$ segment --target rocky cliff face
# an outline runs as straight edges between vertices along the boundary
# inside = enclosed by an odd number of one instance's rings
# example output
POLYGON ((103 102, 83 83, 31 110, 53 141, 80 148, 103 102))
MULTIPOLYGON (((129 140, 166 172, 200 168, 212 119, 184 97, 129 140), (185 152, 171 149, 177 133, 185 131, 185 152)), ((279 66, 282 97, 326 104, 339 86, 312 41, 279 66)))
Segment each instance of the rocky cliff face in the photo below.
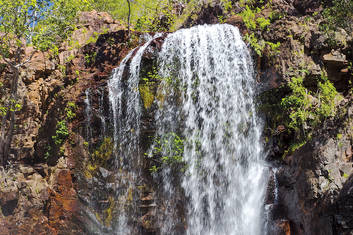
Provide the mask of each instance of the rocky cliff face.
MULTIPOLYGON (((82 203, 79 199, 79 188, 77 178, 80 164, 89 157, 87 149, 84 145, 83 132, 82 128, 84 121, 84 92, 89 86, 93 89, 102 85, 110 74, 112 68, 116 66, 128 49, 126 42, 127 33, 119 23, 112 20, 107 13, 88 12, 81 15, 79 28, 74 34, 71 42, 61 47, 58 55, 36 52, 28 65, 22 70, 19 93, 23 104, 22 110, 17 113, 16 130, 12 146, 9 169, 1 171, 0 189, 1 223, 0 234, 83 234, 87 233, 84 223, 84 215, 80 215, 82 203), (61 129, 69 133, 63 135, 57 131, 61 129), (55 143, 55 136, 59 138, 59 142, 55 143)), ((9 75, 4 67, 1 78, 6 89, 6 79, 9 75)), ((33 50, 28 48, 28 54, 33 50)))
MULTIPOLYGON (((113 183, 119 177, 112 165, 111 142, 107 137, 110 129, 102 120, 102 113, 109 113, 109 108, 106 83, 113 68, 117 66, 130 49, 138 45, 141 34, 133 33, 133 40, 127 41, 127 31, 107 14, 92 12, 82 14, 79 26, 71 42, 63 45, 56 56, 40 52, 36 53, 21 75, 20 91, 23 107, 17 114, 17 127, 12 147, 11 168, 0 171, 0 234, 70 234, 111 233, 113 228, 111 221, 116 215, 113 183), (87 99, 90 103, 89 124, 87 128, 87 99)), ((268 204, 272 204, 270 214, 273 222, 270 234, 351 234, 353 230, 352 208, 353 204, 353 168, 352 149, 353 145, 352 72, 348 65, 353 60, 353 34, 342 29, 336 31, 334 35, 336 44, 332 45, 328 36, 319 30, 318 23, 320 16, 308 17, 321 9, 320 1, 293 1, 273 0, 272 11, 285 12, 285 16, 270 24, 267 30, 256 32, 266 41, 281 42, 279 52, 274 56, 268 51, 259 56, 253 55, 257 65, 259 86, 262 92, 272 94, 269 103, 275 104, 287 91, 283 87, 292 76, 297 76, 299 70, 306 69, 304 82, 308 87, 325 69, 329 79, 343 96, 337 115, 324 121, 313 133, 311 140, 291 154, 282 158, 284 152, 293 136, 269 111, 266 116, 269 159, 277 169, 276 176, 277 184, 270 184, 268 204), (274 187, 278 188, 278 201, 271 195, 274 187)), ((133 222, 141 229, 135 233, 148 234, 158 234, 157 214, 164 208, 163 199, 158 193, 158 185, 152 182, 148 169, 151 165, 145 161, 145 177, 138 191, 131 194, 142 211, 133 222)), ((215 23, 219 21, 218 15, 227 15, 219 7, 209 6, 201 10, 198 18, 186 20, 185 27, 200 23, 215 23)), ((226 22, 239 27, 244 34, 248 31, 241 16, 228 17, 226 22)), ((148 131, 154 131, 150 121, 151 113, 146 113, 143 121, 148 131)), ((6 88, 7 69, 0 66, 0 78, 6 88)), ((145 64, 153 63, 153 52, 144 56, 145 64)), ((152 43, 152 48, 159 50, 163 38, 152 43)), ((258 14, 268 17, 271 12, 265 10, 258 14)), ((184 229, 180 222, 180 232, 184 229)))

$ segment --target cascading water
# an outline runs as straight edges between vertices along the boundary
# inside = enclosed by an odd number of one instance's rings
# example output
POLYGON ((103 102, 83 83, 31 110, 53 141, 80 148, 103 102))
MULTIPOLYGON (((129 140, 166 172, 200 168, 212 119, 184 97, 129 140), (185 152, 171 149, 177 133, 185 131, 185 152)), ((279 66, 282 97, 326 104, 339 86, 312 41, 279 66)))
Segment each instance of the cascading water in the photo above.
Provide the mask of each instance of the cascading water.
POLYGON ((263 207, 268 175, 264 160, 260 138, 262 127, 256 113, 254 101, 255 83, 252 61, 246 46, 242 40, 237 28, 229 25, 213 25, 211 26, 201 26, 180 30, 168 36, 164 43, 159 57, 160 65, 160 77, 165 78, 171 78, 179 83, 181 88, 181 104, 177 104, 174 99, 167 99, 158 106, 163 107, 159 110, 157 120, 161 120, 158 126, 160 135, 170 133, 181 127, 181 134, 185 139, 183 159, 187 166, 182 183, 186 196, 189 200, 186 207, 187 213, 187 234, 221 234, 254 235, 263 233, 263 207))
POLYGON ((84 101, 85 105, 85 121, 86 119, 85 128, 86 129, 85 132, 86 138, 86 140, 87 138, 89 145, 92 137, 91 123, 92 115, 92 109, 90 99, 90 90, 89 88, 85 90, 85 94, 86 96, 84 101))
MULTIPOLYGON (((162 182, 161 190, 165 200, 163 215, 158 215, 162 234, 181 234, 176 229, 176 223, 183 224, 187 234, 196 235, 200 234, 249 235, 264 234, 264 200, 268 178, 268 169, 265 164, 260 138, 262 126, 255 109, 255 81, 250 54, 237 29, 229 25, 205 25, 177 31, 166 38, 158 57, 158 75, 160 82, 157 90, 158 98, 154 101, 157 108, 155 119, 156 125, 155 135, 159 141, 152 144, 149 151, 149 157, 153 157, 155 148, 160 150, 159 155, 163 156, 159 173, 155 173, 155 177, 162 182), (185 220, 174 212, 178 210, 176 203, 180 198, 180 194, 184 195, 185 220), (177 174, 171 165, 174 160, 181 166, 177 174), (163 141, 164 146, 156 146, 163 141), (176 181, 176 174, 180 175, 176 181)), ((119 68, 115 69, 109 84, 109 97, 112 109, 114 126, 114 140, 117 151, 117 164, 121 170, 119 185, 126 199, 138 184, 139 168, 142 168, 140 156, 140 125, 142 105, 138 87, 140 80, 140 71, 142 55, 153 39, 151 39, 138 49, 132 50, 122 62, 119 68), (128 76, 123 76, 129 60, 130 64, 128 76)), ((122 205, 117 234, 133 234, 128 225, 129 216, 122 205)))
POLYGON ((141 102, 138 90, 141 59, 143 54, 150 44, 152 40, 161 35, 157 34, 152 38, 152 37, 142 46, 131 51, 123 60, 118 68, 114 70, 111 78, 108 83, 109 93, 109 97, 112 112, 114 129, 114 142, 116 153, 116 164, 119 169, 117 187, 117 192, 119 216, 115 233, 120 234, 135 234, 133 226, 128 225, 133 223, 131 220, 137 213, 136 205, 131 205, 134 203, 133 194, 139 184, 139 177, 141 168, 140 151, 139 145, 140 137, 140 120, 142 111, 141 102), (128 79, 124 79, 124 73, 127 62, 130 62, 129 67, 128 79), (127 204, 131 204, 128 209, 127 204))

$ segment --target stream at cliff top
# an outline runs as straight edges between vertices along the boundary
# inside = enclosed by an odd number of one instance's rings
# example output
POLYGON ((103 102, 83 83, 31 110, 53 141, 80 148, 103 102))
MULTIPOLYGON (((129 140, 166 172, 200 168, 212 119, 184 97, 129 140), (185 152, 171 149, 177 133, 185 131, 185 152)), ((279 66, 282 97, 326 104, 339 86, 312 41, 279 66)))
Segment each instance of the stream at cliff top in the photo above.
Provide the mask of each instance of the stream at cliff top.
MULTIPOLYGON (((157 57, 156 77, 159 83, 153 103, 156 108, 154 114, 155 130, 154 137, 145 154, 141 151, 141 118, 143 114, 144 104, 139 93, 141 63, 141 59, 151 42, 161 35, 156 35, 140 47, 131 51, 121 63, 120 67, 114 70, 108 85, 114 128, 114 139, 116 150, 116 161, 121 173, 117 198, 131 198, 131 194, 140 183, 144 158, 149 158, 158 164, 151 170, 154 180, 159 182, 159 190, 164 199, 163 212, 157 215, 161 234, 180 234, 180 230, 176 231, 176 224, 182 224, 186 234, 195 235, 201 234, 210 235, 257 235, 265 233, 264 202, 269 174, 261 141, 262 123, 256 112, 254 97, 256 84, 251 56, 237 28, 226 25, 205 25, 180 30, 167 36, 157 57), (184 214, 184 219, 180 218, 180 211, 184 214), (180 198, 181 193, 186 200, 180 198), (180 202, 184 209, 180 210, 180 202)), ((134 234, 133 224, 130 217, 139 213, 137 205, 128 210, 122 205, 114 234, 134 234)))

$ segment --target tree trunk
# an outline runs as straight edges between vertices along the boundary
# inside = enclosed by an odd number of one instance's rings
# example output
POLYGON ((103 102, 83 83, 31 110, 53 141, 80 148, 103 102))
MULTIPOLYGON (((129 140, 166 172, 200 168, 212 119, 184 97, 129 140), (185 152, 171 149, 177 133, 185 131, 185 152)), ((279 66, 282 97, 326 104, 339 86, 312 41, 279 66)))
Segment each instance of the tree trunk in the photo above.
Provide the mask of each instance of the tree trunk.
POLYGON ((128 13, 128 36, 130 39, 130 23, 131 11, 130 0, 127 0, 129 12, 128 13))

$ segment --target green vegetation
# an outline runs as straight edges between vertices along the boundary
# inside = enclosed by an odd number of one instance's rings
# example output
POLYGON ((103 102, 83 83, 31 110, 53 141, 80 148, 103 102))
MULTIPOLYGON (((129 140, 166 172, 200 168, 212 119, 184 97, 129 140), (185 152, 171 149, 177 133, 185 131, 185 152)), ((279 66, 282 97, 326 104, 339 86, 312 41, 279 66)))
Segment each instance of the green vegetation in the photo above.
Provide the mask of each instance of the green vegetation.
POLYGON ((152 105, 155 98, 155 93, 157 82, 159 82, 161 79, 155 66, 152 66, 151 70, 146 73, 145 77, 141 79, 139 86, 139 90, 145 109, 149 109, 152 105))
POLYGON ((19 81, 22 70, 31 59, 37 50, 48 50, 57 56, 58 52, 58 46, 67 39, 76 28, 77 17, 79 12, 90 9, 90 3, 86 0, 55 0, 51 1, 43 0, 20 0, 16 1, 10 0, 0 0, 0 30, 1 34, 0 41, 0 59, 5 62, 12 76, 9 76, 9 87, 5 87, 8 91, 5 97, 2 97, 0 105, 2 114, 1 121, 2 124, 0 132, 0 165, 6 165, 15 126, 15 113, 21 105, 21 101, 18 92, 19 81), (25 55, 26 51, 25 48, 30 45, 35 49, 29 55, 25 55))
POLYGON ((104 11, 109 13, 115 18, 126 24, 130 21, 130 24, 133 25, 135 30, 142 31, 167 31, 174 22, 177 13, 174 9, 174 4, 176 4, 180 1, 157 0, 159 1, 151 0, 146 0, 130 1, 130 20, 128 20, 129 16, 129 2, 126 0, 92 0, 92 7, 100 11, 104 11))
POLYGON ((243 10, 239 14, 242 18, 246 27, 249 31, 244 35, 245 41, 247 41, 258 55, 261 57, 266 50, 269 54, 269 56, 273 56, 279 53, 280 42, 275 43, 264 40, 257 36, 259 31, 267 30, 267 28, 271 23, 271 21, 276 19, 275 14, 271 13, 268 18, 261 16, 261 11, 267 8, 271 8, 271 1, 264 5, 261 1, 257 3, 263 6, 260 7, 258 5, 257 7, 256 2, 250 1, 241 1, 239 5, 243 7, 243 10))
POLYGON ((64 119, 57 122, 55 130, 55 134, 51 138, 53 142, 53 144, 47 146, 47 149, 45 154, 44 155, 44 159, 49 161, 50 157, 51 156, 55 156, 58 152, 60 156, 64 154, 64 146, 63 146, 65 142, 68 138, 70 134, 68 123, 73 120, 76 116, 75 112, 76 108, 76 104, 72 102, 68 102, 64 110, 64 119))
POLYGON ((351 30, 353 26, 353 1, 349 0, 335 0, 331 1, 325 1, 327 7, 324 9, 323 14, 325 21, 321 26, 324 31, 334 30, 335 28, 340 27, 346 29, 351 30))
POLYGON ((169 165, 169 166, 183 163, 184 143, 184 139, 175 133, 171 132, 159 137, 155 137, 153 141, 152 149, 149 153, 145 153, 146 156, 150 158, 159 163, 158 165, 153 165, 150 169, 151 172, 156 172, 164 165, 169 165))
POLYGON ((294 132, 295 136, 284 155, 290 154, 305 144, 311 137, 312 132, 322 121, 335 115, 337 110, 336 105, 341 98, 332 83, 326 77, 322 75, 317 84, 316 90, 310 90, 304 86, 303 82, 304 78, 302 77, 293 77, 288 85, 291 92, 281 100, 280 107, 281 109, 286 115, 283 121, 290 132, 294 132))
POLYGON ((66 119, 70 121, 71 120, 75 118, 76 117, 75 110, 77 108, 75 104, 76 103, 70 102, 68 102, 66 107, 65 110, 66 119))
POLYGON ((61 146, 69 135, 69 131, 68 129, 66 120, 61 120, 63 121, 59 121, 56 126, 56 130, 55 133, 56 133, 52 138, 56 146, 61 146))
POLYGON ((109 196, 107 202, 108 200, 108 207, 102 211, 101 216, 100 214, 96 212, 95 216, 100 223, 104 224, 105 227, 110 227, 113 217, 113 212, 115 208, 116 203, 113 197, 111 196, 109 196))
MULTIPOLYGON (((305 68, 300 71, 297 71, 300 75, 291 78, 289 83, 278 88, 264 93, 259 97, 261 101, 260 110, 267 115, 268 119, 265 129, 266 136, 280 136, 280 138, 275 137, 278 141, 277 145, 284 150, 283 156, 285 157, 304 145, 312 138, 312 132, 320 126, 326 119, 333 118, 337 113, 337 105, 342 98, 332 83, 323 74, 318 78, 311 81, 310 86, 306 86, 305 80, 308 72, 305 68)), ((337 138, 341 137, 338 133, 337 138)))
POLYGON ((334 86, 325 76, 321 76, 320 80, 317 84, 318 87, 316 93, 314 93, 303 86, 303 77, 293 78, 289 84, 288 84, 291 91, 290 95, 282 99, 281 104, 282 108, 289 116, 290 122, 288 123, 288 127, 297 133, 301 133, 301 137, 308 137, 306 130, 315 128, 320 121, 333 116, 336 112, 336 103, 340 98, 334 86))
POLYGON ((88 65, 90 65, 95 62, 96 57, 97 53, 96 52, 92 52, 94 53, 85 54, 84 59, 85 59, 85 63, 88 65))
MULTIPOLYGON (((340 29, 344 29, 348 33, 353 30, 353 1, 349 0, 337 0, 329 1, 325 0, 324 3, 325 7, 322 13, 323 19, 319 27, 321 31, 327 35, 327 42, 329 46, 333 48, 337 48, 341 43, 339 36, 337 38, 337 32, 340 32, 340 29)), ((342 43, 346 43, 345 41, 342 43)))
POLYGON ((144 84, 140 85, 139 86, 139 91, 144 105, 145 109, 149 109, 152 105, 155 97, 154 94, 154 92, 150 89, 154 89, 149 87, 151 86, 144 84))
POLYGON ((177 79, 173 79, 170 77, 161 77, 158 72, 156 66, 151 66, 153 67, 149 68, 145 71, 143 71, 142 79, 140 80, 139 89, 140 94, 145 108, 147 109, 151 108, 152 105, 155 99, 155 97, 158 101, 162 101, 164 100, 164 96, 159 88, 157 90, 157 86, 163 82, 163 86, 167 86, 171 89, 177 89, 179 86, 179 80, 177 79))
POLYGON ((85 171, 85 176, 88 178, 92 178, 96 173, 98 168, 101 167, 107 167, 107 161, 113 156, 114 144, 111 138, 110 137, 106 137, 101 144, 91 155, 89 162, 85 171))

